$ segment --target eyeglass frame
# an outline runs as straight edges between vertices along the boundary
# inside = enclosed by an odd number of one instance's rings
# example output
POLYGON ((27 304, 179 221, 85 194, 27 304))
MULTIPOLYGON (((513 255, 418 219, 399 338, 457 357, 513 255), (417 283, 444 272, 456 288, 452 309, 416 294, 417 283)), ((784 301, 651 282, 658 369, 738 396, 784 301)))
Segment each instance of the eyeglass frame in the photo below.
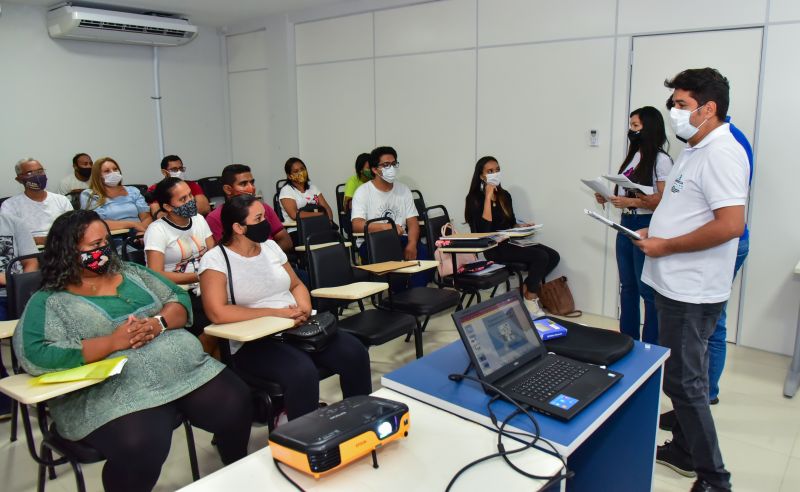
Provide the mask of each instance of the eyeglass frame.
POLYGON ((395 168, 399 167, 400 163, 400 162, 395 160, 395 161, 390 162, 378 163, 378 167, 382 169, 386 169, 390 167, 395 167, 395 168))

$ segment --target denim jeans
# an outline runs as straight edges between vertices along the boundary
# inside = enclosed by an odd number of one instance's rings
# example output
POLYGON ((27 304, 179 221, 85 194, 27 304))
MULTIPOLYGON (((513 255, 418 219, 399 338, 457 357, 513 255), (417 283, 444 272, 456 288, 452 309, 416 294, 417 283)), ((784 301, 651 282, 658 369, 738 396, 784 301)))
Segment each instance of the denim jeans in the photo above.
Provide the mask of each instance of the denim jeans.
MULTIPOLYGON (((725 364, 726 354, 726 336, 727 332, 726 325, 726 314, 727 302, 725 302, 713 333, 708 341, 709 361, 709 399, 712 400, 718 397, 719 391, 719 382, 725 364)), ((733 276, 734 279, 745 260, 749 251, 749 237, 739 241, 733 276)))
POLYGON ((666 297, 656 292, 655 297, 660 326, 659 344, 672 350, 665 364, 663 392, 671 399, 676 416, 676 422, 672 430, 673 435, 672 444, 690 459, 699 478, 714 486, 725 489, 730 489, 730 473, 725 469, 720 450, 714 422, 708 402, 708 365, 709 359, 707 344, 723 306, 722 302, 710 304, 694 304, 677 301, 666 297))
MULTIPOLYGON (((620 283, 620 302, 621 306, 620 321, 620 331, 630 336, 635 340, 640 340, 640 296, 644 301, 645 314, 641 340, 645 342, 654 344, 658 343, 658 320, 654 300, 654 290, 649 286, 641 281, 641 277, 645 256, 641 250, 632 243, 630 239, 619 232, 616 239, 616 254, 620 283)), ((635 231, 649 226, 652 214, 623 214, 621 222, 623 226, 635 231)))

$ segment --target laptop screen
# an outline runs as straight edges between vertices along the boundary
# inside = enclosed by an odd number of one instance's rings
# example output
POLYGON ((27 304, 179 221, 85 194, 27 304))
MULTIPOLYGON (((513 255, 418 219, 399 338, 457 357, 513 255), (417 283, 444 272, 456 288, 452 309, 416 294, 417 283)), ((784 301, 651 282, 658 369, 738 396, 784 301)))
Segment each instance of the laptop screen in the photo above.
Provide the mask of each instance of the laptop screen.
POLYGON ((522 361, 526 362, 543 352, 542 346, 530 319, 527 310, 521 303, 521 298, 516 291, 496 297, 467 310, 455 313, 454 318, 464 341, 468 345, 479 373, 485 378, 490 378, 494 375, 502 376, 497 372, 506 367, 513 369, 522 361))

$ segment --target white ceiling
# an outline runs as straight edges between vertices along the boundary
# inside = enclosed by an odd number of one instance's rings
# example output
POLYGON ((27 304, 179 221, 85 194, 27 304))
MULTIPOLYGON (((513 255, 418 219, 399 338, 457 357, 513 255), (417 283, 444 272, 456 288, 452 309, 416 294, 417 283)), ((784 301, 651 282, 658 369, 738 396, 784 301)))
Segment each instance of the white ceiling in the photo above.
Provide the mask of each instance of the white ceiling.
MULTIPOLYGON (((136 8, 141 8, 188 15, 192 23, 205 26, 220 27, 231 25, 256 17, 340 3, 345 3, 351 0, 101 0, 95 3, 101 3, 108 6, 115 5, 136 8)), ((5 0, 1 3, 9 3, 46 6, 57 4, 60 0, 5 0)))

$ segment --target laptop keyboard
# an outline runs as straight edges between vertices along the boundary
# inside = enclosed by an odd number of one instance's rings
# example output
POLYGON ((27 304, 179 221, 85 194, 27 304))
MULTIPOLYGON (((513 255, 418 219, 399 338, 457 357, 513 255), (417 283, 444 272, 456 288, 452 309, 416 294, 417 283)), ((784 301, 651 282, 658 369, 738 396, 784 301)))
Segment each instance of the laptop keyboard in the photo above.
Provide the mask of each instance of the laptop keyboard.
POLYGON ((587 372, 586 368, 581 366, 577 366, 563 359, 555 359, 548 365, 538 368, 526 378, 517 382, 511 389, 515 393, 540 401, 547 401, 560 390, 576 379, 580 377, 587 372))

